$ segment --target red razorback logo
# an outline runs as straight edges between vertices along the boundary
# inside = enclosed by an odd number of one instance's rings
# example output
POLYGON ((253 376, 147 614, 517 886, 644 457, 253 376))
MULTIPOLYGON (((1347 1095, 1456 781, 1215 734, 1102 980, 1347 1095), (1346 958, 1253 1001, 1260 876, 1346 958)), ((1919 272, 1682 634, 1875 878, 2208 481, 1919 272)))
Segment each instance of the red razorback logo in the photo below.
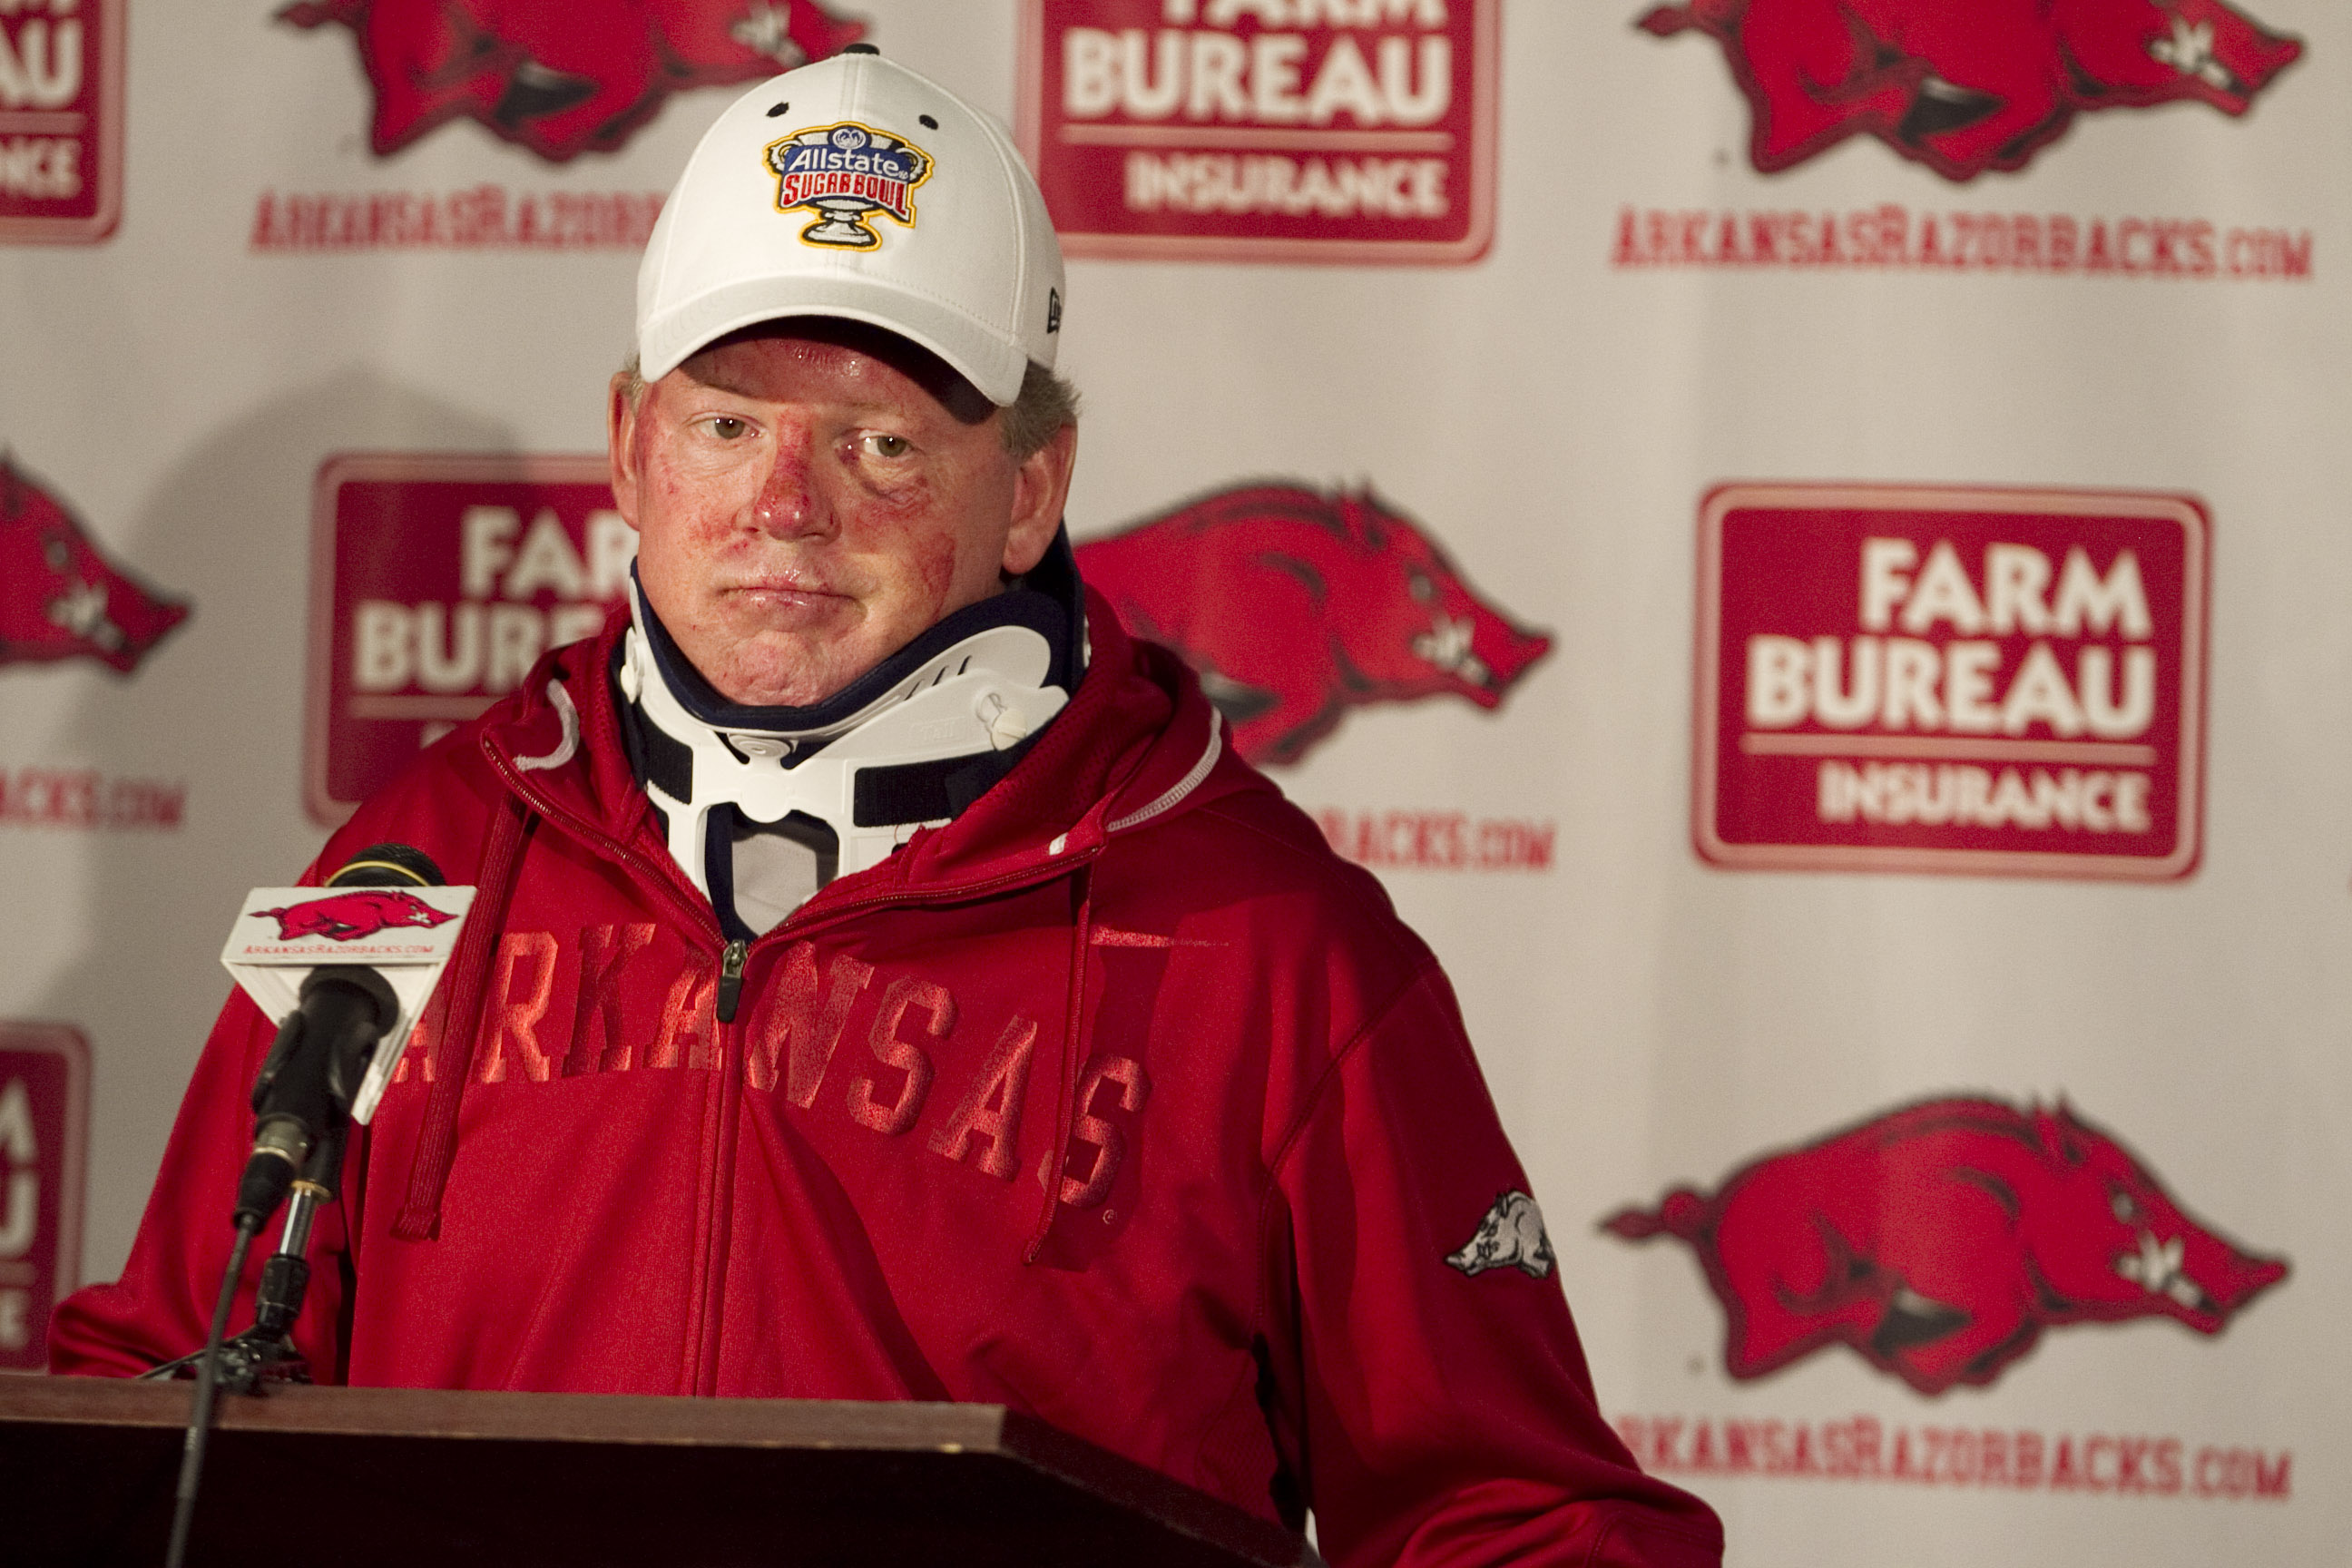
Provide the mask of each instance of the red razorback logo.
POLYGON ((288 907, 253 911, 256 917, 273 917, 278 921, 280 941, 321 935, 338 942, 348 942, 375 934, 391 927, 436 927, 456 918, 404 891, 372 889, 338 893, 288 907))
POLYGON ((654 115, 671 91, 761 79, 834 53, 863 36, 864 25, 835 17, 814 0, 299 0, 278 12, 279 18, 308 29, 340 23, 356 35, 362 66, 376 89, 372 147, 386 156, 452 118, 473 117, 499 137, 560 163, 586 150, 614 151, 654 115))
POLYGON ((2187 1214, 2123 1143, 2060 1107, 2022 1112, 1997 1100, 1951 1098, 1903 1108, 1799 1149, 1763 1156, 1731 1174, 1711 1197, 1677 1188, 1655 1210, 1624 1209, 1602 1227, 1634 1241, 1666 1233, 1691 1244, 1727 1315, 1726 1369, 1738 1379, 1758 1378, 1841 1341, 1923 1394, 1940 1394, 1957 1383, 1990 1384, 2050 1326, 2167 1315, 2207 1335, 2289 1271, 2286 1262, 2252 1256, 2187 1214))
POLYGON ((2273 33, 2221 0, 1691 0, 1654 7, 1637 25, 1663 37, 1694 27, 1717 38, 1752 109, 1751 160, 1760 173, 1787 169, 1861 132, 1875 135, 1899 153, 1959 182, 1991 169, 2021 170, 2038 150, 2063 134, 2076 111, 2197 100, 2233 116, 2244 114, 2256 93, 2303 52, 2299 40, 2273 33))
POLYGON ((104 559, 77 520, 53 497, 24 477, 5 455, 0 455, 0 664, 92 658, 127 675, 190 612, 187 603, 159 595, 104 559))
POLYGON ((1171 647, 1198 671, 1205 692, 1232 723, 1235 748, 1251 763, 1294 763, 1332 731, 1350 707, 1451 694, 1495 710, 1514 681, 1550 647, 1548 636, 1521 629, 1475 595, 1456 568, 1416 523, 1369 492, 1328 494, 1290 485, 1256 485, 1223 491, 1076 549, 1084 579, 1107 595, 1130 632, 1171 647))

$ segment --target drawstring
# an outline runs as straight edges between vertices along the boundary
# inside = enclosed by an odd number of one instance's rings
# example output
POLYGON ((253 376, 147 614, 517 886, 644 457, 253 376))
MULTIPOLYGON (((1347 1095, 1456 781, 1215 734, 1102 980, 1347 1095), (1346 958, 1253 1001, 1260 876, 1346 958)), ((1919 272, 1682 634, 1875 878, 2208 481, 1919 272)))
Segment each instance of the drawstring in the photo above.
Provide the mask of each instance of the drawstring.
POLYGON ((1075 904, 1071 975, 1054 1135, 1048 1149, 1044 1177, 1045 1201, 1024 1259, 1025 1265, 1038 1262, 1060 1205, 1060 1190, 1076 1110, 1074 1101, 1081 1059, 1084 1004, 1091 944, 1091 867, 1083 864, 1075 871, 1072 889, 1075 904))
POLYGON ((392 1228, 394 1237, 422 1242, 437 1237, 443 1194, 455 1155, 459 1103, 471 1070, 488 992, 488 972, 520 869, 521 850, 537 816, 522 801, 509 794, 494 817, 478 877, 477 898, 464 927, 443 995, 448 998, 440 1030, 428 1046, 432 1072, 424 1121, 411 1167, 407 1195, 392 1228))

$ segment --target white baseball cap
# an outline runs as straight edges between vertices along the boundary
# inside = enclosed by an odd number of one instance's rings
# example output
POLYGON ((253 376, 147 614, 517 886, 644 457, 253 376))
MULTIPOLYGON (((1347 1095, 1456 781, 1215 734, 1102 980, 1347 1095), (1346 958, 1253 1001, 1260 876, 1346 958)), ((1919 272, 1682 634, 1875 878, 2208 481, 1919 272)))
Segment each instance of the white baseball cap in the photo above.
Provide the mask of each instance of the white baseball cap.
POLYGON ((639 268, 636 326, 641 374, 655 381, 721 336, 766 321, 808 314, 860 321, 900 335, 936 353, 999 406, 1016 400, 1027 363, 1055 363, 1064 288, 1063 258, 1039 188, 1006 132, 993 120, 917 73, 857 46, 771 79, 737 100, 702 138, 659 216, 639 268))

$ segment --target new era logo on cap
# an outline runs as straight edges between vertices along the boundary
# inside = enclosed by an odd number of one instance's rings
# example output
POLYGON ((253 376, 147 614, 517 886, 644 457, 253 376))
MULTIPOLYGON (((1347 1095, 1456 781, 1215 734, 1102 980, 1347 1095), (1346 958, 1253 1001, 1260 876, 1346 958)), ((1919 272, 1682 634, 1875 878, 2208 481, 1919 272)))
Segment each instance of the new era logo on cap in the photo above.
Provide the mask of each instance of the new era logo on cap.
POLYGON ((861 321, 904 337, 938 355, 998 405, 1015 401, 1029 362, 1051 368, 1059 337, 1063 258, 1037 185, 1004 129, 939 85, 856 45, 848 52, 777 77, 735 102, 706 134, 661 213, 639 273, 637 321, 641 374, 656 380, 717 339, 761 322, 804 315, 861 321))

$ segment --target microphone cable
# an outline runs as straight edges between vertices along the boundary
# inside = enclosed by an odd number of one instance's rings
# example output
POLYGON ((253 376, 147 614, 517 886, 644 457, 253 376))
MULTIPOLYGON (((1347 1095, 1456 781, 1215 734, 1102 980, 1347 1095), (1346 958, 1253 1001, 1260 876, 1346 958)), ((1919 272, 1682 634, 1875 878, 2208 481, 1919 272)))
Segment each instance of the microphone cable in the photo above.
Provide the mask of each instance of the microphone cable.
POLYGON ((194 1406, 185 1439, 175 1494, 174 1516, 166 1557, 166 1568, 183 1568, 217 1395, 219 1362, 236 1289, 251 1244, 260 1229, 260 1218, 248 1213, 236 1216, 235 1244, 220 1287, 205 1348, 199 1366, 194 1406))

